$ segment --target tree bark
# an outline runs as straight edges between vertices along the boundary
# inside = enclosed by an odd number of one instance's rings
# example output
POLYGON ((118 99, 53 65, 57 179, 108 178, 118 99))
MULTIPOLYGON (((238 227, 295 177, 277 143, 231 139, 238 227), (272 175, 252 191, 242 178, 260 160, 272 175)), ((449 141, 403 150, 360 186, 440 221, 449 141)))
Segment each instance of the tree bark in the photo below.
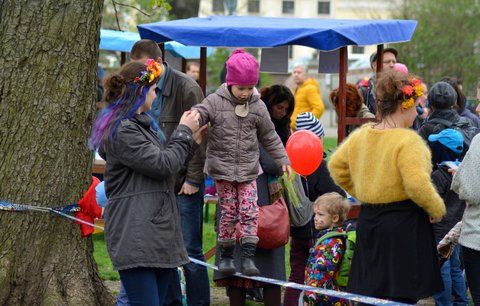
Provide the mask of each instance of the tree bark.
MULTIPOLYGON (((50 207, 59 206, 77 202, 91 182, 91 170, 92 154, 87 147, 87 141, 91 128, 96 97, 97 65, 100 25, 103 0, 43 0, 7 0, 0 3, 0 199, 11 202, 50 207)), ((16 213, 0 211, 0 305, 112 305, 113 298, 101 281, 93 255, 93 246, 91 238, 81 238, 79 227, 66 219, 45 213, 33 212, 16 213)))

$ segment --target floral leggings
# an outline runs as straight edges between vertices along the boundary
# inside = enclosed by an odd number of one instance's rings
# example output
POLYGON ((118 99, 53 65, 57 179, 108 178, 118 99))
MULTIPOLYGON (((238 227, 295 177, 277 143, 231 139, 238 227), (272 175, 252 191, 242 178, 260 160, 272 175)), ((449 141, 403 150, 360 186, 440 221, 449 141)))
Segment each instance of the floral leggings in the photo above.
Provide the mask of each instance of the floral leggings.
POLYGON ((256 180, 240 183, 221 180, 216 180, 215 183, 221 206, 221 214, 220 218, 218 240, 228 240, 235 239, 235 227, 237 222, 240 222, 240 227, 241 237, 253 236, 257 237, 258 221, 258 212, 259 210, 257 202, 258 201, 256 180))

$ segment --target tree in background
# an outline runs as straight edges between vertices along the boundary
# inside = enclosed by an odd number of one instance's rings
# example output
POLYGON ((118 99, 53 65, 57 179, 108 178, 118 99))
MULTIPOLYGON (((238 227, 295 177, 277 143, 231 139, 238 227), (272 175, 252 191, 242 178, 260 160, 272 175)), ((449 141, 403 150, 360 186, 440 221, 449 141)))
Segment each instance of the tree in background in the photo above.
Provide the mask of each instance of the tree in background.
POLYGON ((224 69, 224 65, 229 56, 231 52, 228 48, 216 48, 209 57, 207 61, 207 82, 208 90, 207 94, 210 93, 215 92, 217 88, 221 83, 221 78, 222 70, 224 69))
MULTIPOLYGON (((235 48, 215 48, 211 55, 207 60, 207 95, 216 91, 221 84, 222 72, 225 74, 224 67, 226 61, 231 53, 235 48)), ((260 72, 260 77, 259 81, 258 88, 265 86, 269 86, 273 85, 273 79, 268 73, 260 72)), ((259 56, 260 48, 247 48, 246 51, 256 56, 259 61, 259 56)))
POLYGON ((166 0, 104 0, 104 9, 102 23, 102 28, 127 31, 132 31, 137 32, 136 26, 139 24, 157 22, 167 20, 181 19, 193 17, 197 17, 199 12, 200 0, 184 0, 180 1, 166 0))
POLYGON ((180 19, 195 17, 198 17, 199 10, 200 4, 200 0, 190 0, 176 1, 170 0, 169 2, 171 6, 171 10, 169 12, 169 20, 180 19))
MULTIPOLYGON (((91 182, 92 152, 87 149, 87 140, 90 133, 96 99, 97 63, 100 25, 103 0, 76 1, 68 0, 31 1, 27 0, 7 0, 0 3, 0 199, 9 202, 48 207, 60 206, 78 201, 91 182)), ((113 305, 113 299, 101 280, 93 257, 92 239, 81 237, 79 227, 68 220, 45 213, 24 212, 20 213, 0 211, 0 305, 113 305)))
POLYGON ((394 18, 418 20, 418 25, 411 41, 398 45, 400 62, 406 64, 411 72, 420 76, 430 83, 436 82, 444 76, 456 76, 464 81, 463 90, 469 94, 474 95, 476 83, 480 77, 480 1, 474 0, 414 0, 403 0, 394 14, 394 18))

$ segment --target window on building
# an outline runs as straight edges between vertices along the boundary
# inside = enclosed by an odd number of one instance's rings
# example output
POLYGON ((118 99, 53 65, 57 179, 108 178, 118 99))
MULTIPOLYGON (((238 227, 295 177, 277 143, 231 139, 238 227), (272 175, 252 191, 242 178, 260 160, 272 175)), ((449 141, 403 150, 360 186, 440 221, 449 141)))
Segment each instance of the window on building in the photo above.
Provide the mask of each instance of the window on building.
POLYGON ((363 46, 359 46, 353 45, 352 48, 352 53, 355 54, 364 54, 365 51, 365 47, 363 46))
POLYGON ((293 1, 288 1, 284 0, 283 2, 282 0, 282 13, 285 14, 294 14, 295 6, 295 2, 293 1))
POLYGON ((317 12, 318 15, 329 15, 330 13, 330 1, 318 1, 318 5, 317 12))
POLYGON ((218 13, 224 13, 225 9, 224 8, 224 1, 222 0, 212 0, 212 11, 218 13))
POLYGON ((293 45, 288 45, 288 57, 289 59, 293 59, 294 55, 293 53, 294 49, 293 50, 293 45))
POLYGON ((259 13, 260 11, 260 0, 248 0, 248 2, 247 9, 249 13, 259 13))

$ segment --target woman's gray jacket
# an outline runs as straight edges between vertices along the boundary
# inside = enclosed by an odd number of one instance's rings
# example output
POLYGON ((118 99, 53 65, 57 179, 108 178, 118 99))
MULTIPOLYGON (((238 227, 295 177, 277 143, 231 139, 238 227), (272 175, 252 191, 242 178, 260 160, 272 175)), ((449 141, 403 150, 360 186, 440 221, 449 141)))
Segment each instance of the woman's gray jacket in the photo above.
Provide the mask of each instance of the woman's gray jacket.
POLYGON ((172 134, 169 141, 166 145, 161 142, 156 132, 150 128, 150 117, 144 114, 139 114, 132 118, 121 121, 113 140, 102 145, 99 153, 106 161, 105 184, 108 201, 104 216, 106 222, 105 231, 105 238, 109 254, 115 269, 121 270, 139 267, 149 267, 168 268, 177 267, 189 262, 183 241, 179 214, 173 190, 177 172, 192 156, 198 146, 193 139, 191 129, 181 124, 172 134))

